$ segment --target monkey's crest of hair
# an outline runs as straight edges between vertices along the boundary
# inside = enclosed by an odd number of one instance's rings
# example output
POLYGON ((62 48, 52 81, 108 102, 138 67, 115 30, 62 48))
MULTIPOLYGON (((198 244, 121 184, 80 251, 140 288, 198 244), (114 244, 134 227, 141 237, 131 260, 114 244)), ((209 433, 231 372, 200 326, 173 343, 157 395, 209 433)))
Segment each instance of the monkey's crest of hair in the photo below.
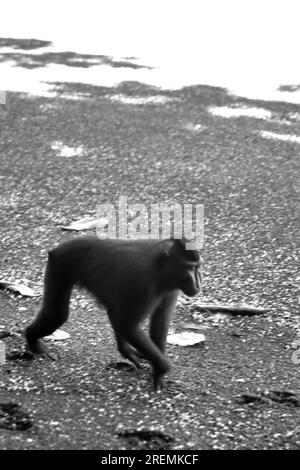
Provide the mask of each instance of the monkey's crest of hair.
POLYGON ((200 254, 198 250, 187 250, 186 248, 186 244, 191 241, 185 238, 181 238, 183 239, 171 239, 173 246, 175 246, 178 251, 178 255, 179 254, 184 257, 187 262, 188 261, 198 263, 200 262, 200 254))

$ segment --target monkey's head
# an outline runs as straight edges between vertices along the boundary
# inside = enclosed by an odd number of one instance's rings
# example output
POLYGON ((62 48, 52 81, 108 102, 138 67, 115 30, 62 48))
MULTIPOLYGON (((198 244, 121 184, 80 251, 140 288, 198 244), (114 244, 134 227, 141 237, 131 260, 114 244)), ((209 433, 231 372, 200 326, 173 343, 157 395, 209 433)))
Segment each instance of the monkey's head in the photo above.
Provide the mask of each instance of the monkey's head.
POLYGON ((165 250, 163 256, 163 284, 172 289, 180 289, 186 296, 194 296, 199 293, 201 284, 201 277, 200 266, 201 260, 199 252, 196 250, 186 250, 185 246, 186 242, 186 239, 178 240, 173 239, 173 240, 166 242, 170 245, 165 250))

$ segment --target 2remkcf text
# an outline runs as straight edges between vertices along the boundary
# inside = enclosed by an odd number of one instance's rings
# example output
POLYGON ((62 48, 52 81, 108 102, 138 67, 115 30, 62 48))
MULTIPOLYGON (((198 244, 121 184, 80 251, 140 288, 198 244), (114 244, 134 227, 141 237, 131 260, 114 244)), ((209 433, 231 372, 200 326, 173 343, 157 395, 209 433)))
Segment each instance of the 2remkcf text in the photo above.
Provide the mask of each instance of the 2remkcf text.
POLYGON ((156 454, 147 454, 140 456, 114 456, 110 454, 104 457, 101 457, 100 463, 103 465, 125 465, 131 468, 140 463, 144 464, 153 465, 176 465, 180 464, 191 465, 195 465, 199 460, 199 455, 195 453, 185 454, 156 454))

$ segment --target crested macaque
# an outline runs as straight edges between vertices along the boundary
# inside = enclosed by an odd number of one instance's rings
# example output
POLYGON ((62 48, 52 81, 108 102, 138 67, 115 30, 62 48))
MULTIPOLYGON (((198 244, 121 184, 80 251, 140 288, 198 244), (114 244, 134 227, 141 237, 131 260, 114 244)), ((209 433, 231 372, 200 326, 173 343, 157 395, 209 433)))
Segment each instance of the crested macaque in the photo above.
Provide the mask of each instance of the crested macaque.
POLYGON ((34 353, 41 353, 51 356, 40 338, 51 334, 67 320, 72 286, 77 285, 86 289, 95 296, 98 302, 106 307, 108 316, 114 331, 119 352, 139 368, 139 358, 143 357, 152 364, 154 387, 158 391, 164 386, 163 377, 171 367, 165 355, 166 341, 171 313, 176 304, 178 294, 180 290, 188 296, 195 296, 200 291, 200 257, 198 251, 185 249, 185 240, 103 240, 93 237, 82 237, 65 242, 49 252, 44 283, 44 291, 41 309, 33 323, 26 328, 25 333, 28 349, 34 353), (149 337, 139 326, 146 317, 150 317, 150 332, 149 337))

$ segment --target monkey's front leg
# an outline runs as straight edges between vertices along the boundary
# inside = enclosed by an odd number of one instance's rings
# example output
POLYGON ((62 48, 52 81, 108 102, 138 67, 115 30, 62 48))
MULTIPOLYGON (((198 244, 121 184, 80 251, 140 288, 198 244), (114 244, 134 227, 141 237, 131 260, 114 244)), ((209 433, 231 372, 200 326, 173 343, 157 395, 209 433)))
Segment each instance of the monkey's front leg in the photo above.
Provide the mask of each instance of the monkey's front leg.
POLYGON ((169 330, 170 317, 176 305, 178 296, 178 292, 176 291, 165 295, 151 316, 150 325, 150 337, 159 349, 164 353, 165 353, 168 330, 169 330))

